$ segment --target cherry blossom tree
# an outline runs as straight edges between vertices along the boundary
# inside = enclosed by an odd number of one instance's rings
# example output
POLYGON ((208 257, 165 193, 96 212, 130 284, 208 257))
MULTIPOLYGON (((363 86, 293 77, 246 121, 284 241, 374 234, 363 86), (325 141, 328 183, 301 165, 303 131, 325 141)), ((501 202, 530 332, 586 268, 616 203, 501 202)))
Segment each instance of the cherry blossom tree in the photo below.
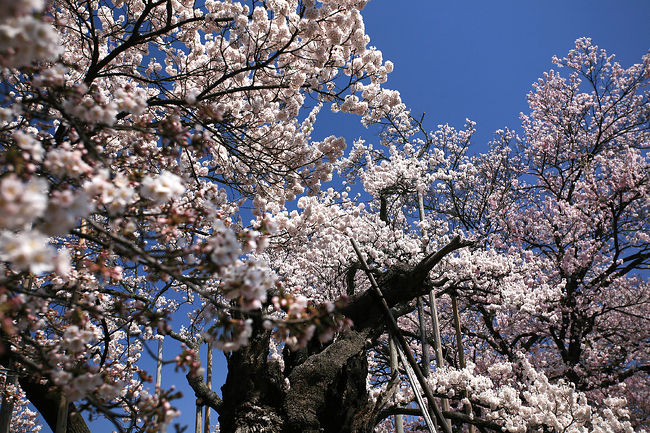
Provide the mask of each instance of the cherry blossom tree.
MULTIPOLYGON (((262 217, 254 227, 239 222, 243 203, 283 205, 301 193, 318 194, 321 182, 331 179, 334 161, 344 152, 345 140, 333 136, 319 143, 310 138, 321 104, 335 102, 345 111, 358 113, 369 123, 400 102, 398 93, 380 88, 393 66, 369 45, 360 13, 365 1, 323 2, 189 2, 136 0, 124 2, 2 2, 3 16, 0 25, 3 99, 1 111, 2 154, 0 259, 4 262, 2 281, 2 366, 18 374, 20 387, 53 428, 59 418, 55 410, 61 401, 70 405, 69 429, 88 430, 79 414, 107 416, 122 431, 158 430, 177 414, 170 402, 177 395, 169 389, 150 389, 148 373, 138 364, 156 338, 167 336, 186 345, 174 362, 190 371, 190 383, 200 395, 203 383, 196 383, 198 342, 209 341, 230 352, 248 341, 254 320, 261 320, 260 310, 281 287, 268 263, 246 253, 263 250, 274 227, 262 217)), ((322 315, 330 333, 346 324, 324 305, 322 315)), ((287 297, 282 305, 305 314, 302 303, 287 297)), ((279 325, 291 339, 295 331, 279 325)))
MULTIPOLYGON (((446 126, 431 133, 403 107, 398 93, 382 87, 393 67, 369 42, 362 23, 363 0, 272 0, 261 2, 147 0, 1 2, 0 43, 3 100, 0 106, 0 261, 0 364, 19 379, 6 393, 16 400, 13 430, 38 429, 35 407, 52 429, 67 423, 67 431, 86 432, 96 416, 108 418, 119 432, 163 432, 174 422, 180 396, 173 387, 151 386, 153 372, 143 369, 157 339, 176 340, 183 348, 165 361, 183 370, 196 399, 219 414, 220 431, 386 431, 394 414, 422 415, 422 408, 413 404, 414 389, 390 363, 386 313, 370 285, 375 278, 391 314, 428 377, 422 387, 448 402, 434 419, 445 431, 469 429, 520 431, 629 431, 647 424, 648 333, 648 281, 641 272, 648 265, 648 84, 650 60, 625 70, 585 39, 559 64, 571 71, 568 78, 552 71, 534 87, 522 138, 504 131, 488 154, 470 158, 467 151, 473 130, 471 121, 462 132, 446 126), (311 134, 323 106, 384 126, 379 147, 359 140, 349 150, 342 136, 313 141, 311 134), (443 348, 439 366, 427 365, 421 347, 437 330, 417 331, 414 299, 431 292, 439 302, 443 348), (226 381, 219 394, 205 383, 198 352, 204 342, 224 351, 229 366, 226 381), (323 190, 336 172, 347 183, 323 190), (453 342, 459 329, 464 349, 453 342), (349 240, 361 245, 358 255, 349 240)), ((419 418, 407 418, 407 428, 419 429, 419 418)))
MULTIPOLYGON (((460 131, 444 126, 428 134, 419 121, 403 116, 388 116, 384 138, 388 151, 359 142, 342 165, 374 197, 375 213, 387 213, 387 230, 404 232, 409 240, 380 235, 388 243, 377 245, 378 239, 369 239, 378 268, 387 269, 418 258, 424 248, 436 248, 456 234, 475 241, 472 247, 456 251, 428 274, 438 285, 446 367, 436 369, 428 380, 442 396, 472 404, 474 414, 513 431, 630 431, 648 426, 648 373, 650 369, 648 319, 650 311, 647 272, 649 262, 648 225, 649 160, 648 156, 650 55, 643 56, 643 63, 625 69, 587 39, 579 39, 567 57, 553 59, 560 72, 551 71, 537 82, 528 98, 532 113, 523 116, 523 136, 500 130, 490 152, 472 157, 467 154, 474 124, 460 131), (454 297, 460 306, 464 350, 455 343, 454 297), (424 219, 418 221, 417 193, 423 194, 424 219), (463 354, 472 361, 463 367, 463 354)), ((414 339, 418 338, 416 318, 403 323, 414 339)), ((409 402, 413 391, 404 390, 409 402)))

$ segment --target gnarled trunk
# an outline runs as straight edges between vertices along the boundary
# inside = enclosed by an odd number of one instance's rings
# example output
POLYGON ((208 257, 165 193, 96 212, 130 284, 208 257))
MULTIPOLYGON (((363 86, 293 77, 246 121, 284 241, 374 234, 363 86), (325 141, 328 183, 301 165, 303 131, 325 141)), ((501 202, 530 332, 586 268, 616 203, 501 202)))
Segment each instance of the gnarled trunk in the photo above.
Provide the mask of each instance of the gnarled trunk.
POLYGON ((222 432, 251 433, 280 432, 284 430, 286 417, 283 412, 282 397, 286 392, 286 386, 279 361, 269 359, 269 344, 271 333, 263 329, 257 322, 254 327, 254 331, 248 345, 228 355, 228 373, 226 381, 222 388, 223 404, 220 411, 219 421, 222 432))
POLYGON ((286 353, 285 369, 288 385, 278 362, 268 359, 268 346, 270 334, 264 331, 257 333, 248 346, 230 355, 228 359, 229 372, 226 382, 222 388, 223 406, 219 420, 222 432, 249 433, 272 432, 276 433, 331 432, 365 433, 371 431, 373 423, 361 414, 368 413, 368 397, 366 389, 367 363, 365 348, 365 333, 354 331, 347 332, 329 346, 290 354, 286 353))

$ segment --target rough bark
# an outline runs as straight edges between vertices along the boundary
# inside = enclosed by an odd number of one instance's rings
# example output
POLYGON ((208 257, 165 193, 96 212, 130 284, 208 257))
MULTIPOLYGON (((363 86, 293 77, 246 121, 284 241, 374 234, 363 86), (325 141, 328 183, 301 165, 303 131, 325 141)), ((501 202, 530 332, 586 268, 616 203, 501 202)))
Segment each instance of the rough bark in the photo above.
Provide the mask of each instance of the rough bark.
MULTIPOLYGON (((463 241, 460 237, 456 237, 446 245, 436 252, 429 255, 415 266, 395 266, 376 278, 385 299, 389 308, 408 302, 427 293, 435 286, 444 284, 445 280, 432 284, 427 283, 427 277, 432 268, 442 260, 448 254, 463 247, 471 245, 471 242, 463 241)), ((355 329, 381 329, 385 324, 381 306, 372 290, 367 290, 352 297, 348 305, 342 309, 342 313, 354 322, 355 329)))
POLYGON ((368 405, 368 399, 366 388, 367 362, 365 348, 365 334, 354 331, 350 331, 324 350, 307 358, 305 362, 294 368, 289 377, 290 387, 285 398, 284 407, 287 418, 286 433, 313 432, 365 432, 370 430, 354 428, 353 423, 356 414, 368 405))
POLYGON ((277 361, 268 360, 269 332, 257 330, 249 345, 228 357, 228 377, 222 389, 223 404, 220 408, 220 424, 222 432, 249 433, 261 433, 344 432, 365 433, 370 423, 354 427, 354 418, 369 404, 366 389, 367 363, 365 349, 365 334, 352 330, 324 349, 320 346, 286 354, 286 368, 283 374, 277 361), (289 388, 285 384, 285 376, 290 384, 289 388))
POLYGON ((262 329, 260 325, 256 324, 253 335, 248 345, 228 356, 228 373, 226 381, 222 388, 223 403, 219 411, 219 421, 222 432, 251 433, 279 432, 284 431, 285 418, 282 407, 282 397, 286 391, 284 381, 279 363, 268 359, 269 349, 270 332, 262 329))

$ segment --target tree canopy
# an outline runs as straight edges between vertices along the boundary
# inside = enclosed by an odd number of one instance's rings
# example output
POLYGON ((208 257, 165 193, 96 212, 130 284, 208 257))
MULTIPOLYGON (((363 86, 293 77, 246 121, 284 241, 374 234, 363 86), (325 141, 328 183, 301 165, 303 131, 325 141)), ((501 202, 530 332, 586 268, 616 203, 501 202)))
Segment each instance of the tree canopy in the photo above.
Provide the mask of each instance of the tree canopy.
POLYGON ((63 0, 1 1, 0 34, 1 100, 0 114, 0 363, 5 373, 3 410, 12 409, 11 432, 40 430, 38 412, 54 432, 88 432, 97 417, 107 418, 119 432, 163 432, 173 427, 180 399, 191 399, 217 412, 220 432, 370 432, 422 430, 427 416, 443 431, 572 432, 634 432, 650 427, 650 285, 647 271, 650 260, 650 53, 627 69, 585 37, 532 87, 521 133, 501 129, 483 155, 469 152, 475 124, 468 120, 462 130, 443 124, 432 130, 402 102, 399 93, 384 86, 393 64, 368 42, 361 13, 365 0, 186 1, 182 0, 63 0), (321 141, 311 138, 321 109, 354 114, 380 132, 374 139, 348 144, 338 131, 321 141), (162 360, 181 369, 195 396, 182 396, 167 384, 153 386, 156 339, 181 343, 179 352, 162 360), (226 353, 227 379, 221 390, 213 390, 204 375, 198 349, 205 343, 226 353))

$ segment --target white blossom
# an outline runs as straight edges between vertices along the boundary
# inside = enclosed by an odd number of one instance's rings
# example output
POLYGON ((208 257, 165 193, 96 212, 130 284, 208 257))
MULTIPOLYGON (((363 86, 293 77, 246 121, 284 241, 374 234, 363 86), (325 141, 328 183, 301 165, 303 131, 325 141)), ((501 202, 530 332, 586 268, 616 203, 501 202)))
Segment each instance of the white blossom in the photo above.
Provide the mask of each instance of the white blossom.
POLYGON ((141 183, 140 194, 144 197, 158 204, 162 204, 168 201, 179 197, 185 190, 182 179, 178 176, 168 171, 163 171, 162 173, 156 176, 146 176, 141 183))
POLYGON ((49 245, 48 238, 38 231, 30 230, 17 233, 14 233, 5 231, 0 234, 0 259, 9 262, 15 269, 27 271, 37 274, 53 270, 56 253, 55 249, 49 245))

